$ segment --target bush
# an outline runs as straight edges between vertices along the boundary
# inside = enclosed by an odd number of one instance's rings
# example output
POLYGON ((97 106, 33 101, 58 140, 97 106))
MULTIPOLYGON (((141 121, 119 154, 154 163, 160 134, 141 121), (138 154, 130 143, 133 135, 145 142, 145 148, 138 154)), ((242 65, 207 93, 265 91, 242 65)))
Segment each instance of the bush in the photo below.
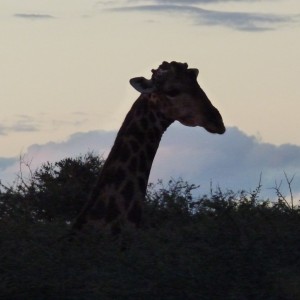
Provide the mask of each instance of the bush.
POLYGON ((81 232, 71 238, 62 238, 68 231, 68 224, 81 208, 101 169, 103 159, 91 155, 72 159, 66 159, 54 164, 47 163, 35 172, 29 182, 21 182, 19 186, 3 188, 0 197, 0 299, 91 299, 150 300, 154 299, 175 300, 188 299, 275 300, 280 299, 293 300, 300 299, 300 210, 296 205, 290 206, 282 197, 276 202, 259 199, 260 186, 252 193, 215 190, 211 194, 198 197, 194 196, 198 187, 183 180, 170 180, 166 185, 160 180, 156 185, 150 183, 144 207, 144 224, 140 230, 126 229, 116 238, 97 231, 81 232))
POLYGON ((2 186, 2 190, 0 196, 0 218, 4 219, 11 218, 18 220, 25 219, 31 222, 45 222, 62 221, 69 222, 75 218, 87 200, 90 192, 93 188, 101 170, 104 160, 91 152, 85 155, 74 158, 67 158, 54 163, 47 162, 31 174, 31 176, 27 181, 23 179, 22 174, 20 174, 18 183, 10 187, 2 186))

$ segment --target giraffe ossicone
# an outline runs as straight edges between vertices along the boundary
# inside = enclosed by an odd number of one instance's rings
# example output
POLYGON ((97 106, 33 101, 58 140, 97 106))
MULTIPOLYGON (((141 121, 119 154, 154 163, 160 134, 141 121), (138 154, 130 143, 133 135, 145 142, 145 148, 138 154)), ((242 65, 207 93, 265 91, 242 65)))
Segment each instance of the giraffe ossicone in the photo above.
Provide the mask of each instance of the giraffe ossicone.
POLYGON ((73 224, 73 229, 80 229, 89 224, 104 229, 109 229, 113 232, 117 232, 128 223, 136 227, 141 226, 142 214, 142 208, 152 164, 162 136, 165 131, 175 120, 187 126, 199 126, 211 133, 223 134, 226 130, 220 113, 212 104, 197 82, 198 69, 188 68, 187 63, 169 62, 163 62, 156 70, 152 70, 151 80, 141 77, 131 78, 130 84, 141 93, 128 113, 118 133, 113 146, 100 173, 96 184, 85 206, 73 224))

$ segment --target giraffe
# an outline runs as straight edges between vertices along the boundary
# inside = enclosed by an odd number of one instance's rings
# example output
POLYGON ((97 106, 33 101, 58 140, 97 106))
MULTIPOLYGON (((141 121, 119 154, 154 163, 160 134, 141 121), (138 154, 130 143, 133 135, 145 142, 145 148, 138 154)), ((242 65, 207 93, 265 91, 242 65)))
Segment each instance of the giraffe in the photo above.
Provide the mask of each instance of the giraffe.
POLYGON ((226 131, 220 112, 212 104, 197 82, 198 69, 188 68, 187 63, 171 62, 163 62, 156 70, 152 70, 152 76, 150 80, 141 77, 137 77, 130 80, 130 84, 141 94, 130 109, 118 133, 112 148, 100 173, 96 184, 85 206, 73 224, 73 229, 78 230, 89 224, 101 229, 107 229, 114 233, 119 232, 124 225, 131 224, 135 227, 139 227, 141 223, 142 205, 146 192, 150 170, 162 136, 168 127, 176 120, 184 125, 193 127, 198 126, 205 128, 208 132, 222 134, 226 131))

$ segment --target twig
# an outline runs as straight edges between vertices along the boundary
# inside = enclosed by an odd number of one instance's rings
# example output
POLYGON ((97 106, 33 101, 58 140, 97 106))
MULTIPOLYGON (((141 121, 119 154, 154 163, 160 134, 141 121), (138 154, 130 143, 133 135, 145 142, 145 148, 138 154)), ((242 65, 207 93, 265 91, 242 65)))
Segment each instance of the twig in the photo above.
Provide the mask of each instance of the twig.
POLYGON ((287 172, 284 172, 285 178, 288 185, 289 190, 290 194, 291 202, 291 207, 293 211, 294 207, 294 199, 292 191, 291 184, 293 182, 295 175, 295 174, 290 178, 292 179, 289 179, 286 173, 287 172))
POLYGON ((278 186, 276 179, 275 181, 275 187, 273 188, 276 192, 276 194, 278 198, 278 200, 284 202, 286 206, 290 209, 292 209, 290 205, 286 199, 285 196, 284 197, 280 190, 282 184, 282 180, 281 180, 279 185, 278 186))

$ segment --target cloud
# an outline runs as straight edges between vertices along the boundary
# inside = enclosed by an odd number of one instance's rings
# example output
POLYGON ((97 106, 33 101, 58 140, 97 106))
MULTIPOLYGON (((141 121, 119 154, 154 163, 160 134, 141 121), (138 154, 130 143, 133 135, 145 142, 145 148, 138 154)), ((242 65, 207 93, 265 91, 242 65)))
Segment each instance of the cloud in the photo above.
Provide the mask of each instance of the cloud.
POLYGON ((47 128, 47 130, 51 130, 55 131, 67 128, 72 128, 72 131, 77 130, 78 127, 88 122, 94 118, 99 118, 99 114, 90 114, 79 112, 75 112, 71 113, 64 113, 52 115, 44 113, 38 114, 33 116, 21 114, 17 115, 13 115, 8 119, 4 119, 0 125, 0 135, 6 135, 10 133, 36 132, 41 130, 47 128))
POLYGON ((25 115, 19 115, 14 117, 17 118, 12 122, 10 122, 10 124, 0 124, 0 135, 7 135, 8 133, 15 132, 29 132, 38 131, 39 129, 37 123, 32 117, 25 115))
MULTIPOLYGON (((33 171, 40 167, 43 163, 50 162, 55 162, 68 157, 75 157, 86 154, 88 152, 93 152, 102 156, 107 157, 116 135, 116 131, 93 131, 85 133, 76 133, 71 135, 69 139, 63 142, 49 142, 45 144, 34 144, 28 147, 27 151, 21 154, 22 161, 30 166, 31 171, 33 171)), ((0 181, 8 185, 12 184, 15 180, 20 170, 20 157, 2 158, 0 156, 0 181)), ((25 178, 29 177, 28 168, 24 165, 22 171, 25 178)))
POLYGON ((36 14, 30 13, 32 14, 26 13, 18 13, 14 14, 14 17, 33 20, 38 20, 53 19, 54 17, 54 16, 47 14, 36 14))
POLYGON ((18 121, 9 128, 7 128, 11 131, 18 132, 27 132, 38 131, 38 127, 32 120, 28 119, 23 119, 18 121))
MULTIPOLYGON (((189 4, 207 4, 214 3, 239 2, 257 2, 262 0, 154 0, 152 1, 148 1, 149 2, 166 3, 172 3, 189 4)), ((133 0, 130 2, 139 2, 141 1, 133 0)), ((144 2, 148 2, 146 1, 144 1, 144 2)))
MULTIPOLYGON (((193 21, 197 25, 223 26, 238 30, 249 31, 262 31, 275 29, 280 24, 294 22, 299 20, 299 16, 271 14, 240 12, 233 12, 214 10, 203 9, 195 5, 190 5, 188 4, 209 3, 209 1, 180 1, 178 0, 174 2, 168 1, 154 1, 154 4, 134 5, 126 5, 108 8, 106 10, 118 12, 138 12, 159 13, 163 13, 171 15, 179 15, 193 21)), ((212 1, 215 2, 226 2, 224 1, 212 1)))
MULTIPOLYGON (((209 193, 211 181, 215 187, 219 185, 222 189, 243 190, 250 191, 256 189, 261 173, 263 188, 262 197, 275 198, 274 190, 275 182, 279 183, 283 179, 283 193, 289 194, 284 179, 284 171, 290 178, 295 175, 292 187, 295 194, 300 194, 300 146, 286 144, 279 146, 261 142, 253 136, 248 136, 236 128, 229 128, 223 136, 210 134, 200 128, 188 128, 174 123, 164 135, 152 167, 150 181, 155 182, 159 179, 168 180, 172 177, 176 179, 180 177, 190 182, 200 185, 199 194, 209 193)), ((41 145, 33 145, 28 148, 24 159, 31 162, 32 170, 48 161, 53 162, 68 157, 74 157, 91 151, 107 157, 116 136, 117 131, 94 131, 90 132, 73 134, 67 141, 56 143, 52 142, 41 145)), ((19 167, 18 159, 12 158, 10 159, 0 159, 0 179, 4 182, 14 179, 19 167)))
POLYGON ((12 184, 15 180, 19 169, 19 158, 15 157, 0 157, 0 180, 1 184, 8 185, 8 186, 12 184))
POLYGON ((96 153, 100 155, 107 156, 113 144, 116 133, 115 131, 92 131, 85 133, 76 133, 71 135, 69 139, 63 142, 50 142, 42 145, 36 144, 31 145, 28 149, 26 155, 27 159, 32 161, 35 165, 38 165, 48 161, 53 162, 62 159, 66 157, 74 157, 91 151, 96 153))
POLYGON ((6 135, 6 127, 4 125, 0 124, 0 135, 6 135))
POLYGON ((284 177, 284 171, 289 176, 295 175, 295 192, 300 192, 300 146, 286 144, 279 146, 258 141, 255 137, 246 135, 236 128, 229 128, 223 136, 219 136, 208 134, 204 131, 192 130, 188 128, 180 126, 171 128, 165 135, 153 166, 152 178, 159 177, 166 178, 173 174, 175 178, 180 176, 190 181, 201 185, 201 189, 205 192, 209 191, 211 180, 215 186, 220 185, 221 187, 236 190, 243 189, 248 191, 255 188, 259 181, 260 174, 262 174, 262 180, 265 195, 269 196, 275 192, 271 189, 275 186, 275 181, 280 182, 284 177), (168 167, 159 168, 164 165, 168 167))
POLYGON ((0 158, 0 170, 4 170, 13 165, 18 161, 17 158, 0 158))

